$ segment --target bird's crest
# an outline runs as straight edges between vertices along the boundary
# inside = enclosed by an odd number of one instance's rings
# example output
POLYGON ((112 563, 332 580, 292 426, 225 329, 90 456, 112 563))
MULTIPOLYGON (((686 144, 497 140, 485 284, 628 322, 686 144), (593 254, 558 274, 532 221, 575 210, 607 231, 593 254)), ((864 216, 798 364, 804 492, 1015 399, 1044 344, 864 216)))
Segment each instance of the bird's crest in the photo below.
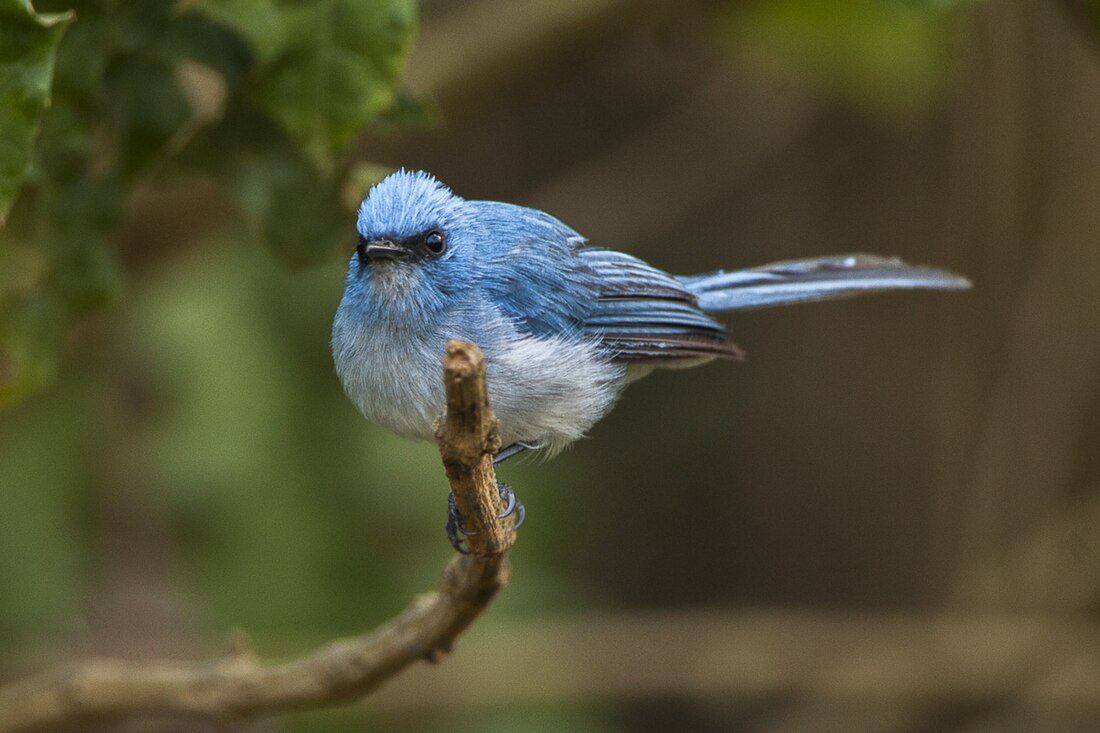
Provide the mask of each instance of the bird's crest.
POLYGON ((464 200, 453 194, 449 188, 424 171, 409 171, 402 169, 391 174, 372 187, 359 209, 357 227, 360 233, 367 237, 383 236, 408 237, 419 234, 431 228, 445 228, 454 217, 464 200))

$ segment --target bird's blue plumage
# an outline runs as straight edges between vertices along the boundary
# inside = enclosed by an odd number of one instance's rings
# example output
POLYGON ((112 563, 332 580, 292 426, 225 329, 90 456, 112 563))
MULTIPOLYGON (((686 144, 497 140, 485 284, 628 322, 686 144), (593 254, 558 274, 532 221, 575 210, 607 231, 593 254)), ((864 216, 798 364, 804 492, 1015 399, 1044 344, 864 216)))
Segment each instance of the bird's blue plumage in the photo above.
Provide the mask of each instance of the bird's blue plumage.
POLYGON ((485 227, 487 236, 493 243, 488 265, 496 275, 481 284, 487 296, 510 318, 514 319, 522 331, 538 337, 565 335, 573 338, 582 332, 585 318, 598 292, 599 282, 591 273, 576 267, 576 249, 585 242, 579 234, 556 219, 538 210, 496 202, 470 202, 469 206, 485 227))
POLYGON ((357 220, 358 246, 350 260, 345 293, 333 324, 333 358, 346 391, 367 417, 405 436, 430 438, 443 403, 439 361, 449 338, 462 338, 478 344, 485 353, 491 402, 500 420, 503 441, 540 443, 552 452, 578 438, 610 409, 626 382, 657 366, 687 366, 740 353, 709 311, 746 309, 902 288, 956 289, 969 285, 956 275, 871 256, 857 255, 781 263, 757 269, 676 278, 628 254, 587 246, 581 235, 545 212, 504 203, 464 200, 424 172, 398 171, 377 184, 362 203, 357 220))

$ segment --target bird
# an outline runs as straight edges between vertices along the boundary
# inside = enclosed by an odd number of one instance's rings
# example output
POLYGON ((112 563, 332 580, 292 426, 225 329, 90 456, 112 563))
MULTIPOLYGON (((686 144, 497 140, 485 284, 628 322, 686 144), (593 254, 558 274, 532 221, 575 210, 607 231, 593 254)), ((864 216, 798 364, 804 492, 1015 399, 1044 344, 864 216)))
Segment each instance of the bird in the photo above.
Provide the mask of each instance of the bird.
POLYGON ((889 290, 961 290, 971 282, 958 274, 876 255, 854 254, 784 261, 753 268, 683 276, 669 274, 628 253, 589 244, 585 237, 547 212, 509 203, 463 199, 427 172, 400 169, 373 185, 357 211, 357 245, 349 260, 344 293, 334 317, 331 342, 335 368, 346 394, 367 419, 401 436, 431 440, 445 401, 439 361, 449 339, 475 342, 484 354, 489 402, 498 418, 502 445, 497 461, 530 449, 551 457, 578 439, 610 411, 626 386, 656 369, 694 367, 717 359, 736 360, 744 356, 714 313, 835 299, 889 290))

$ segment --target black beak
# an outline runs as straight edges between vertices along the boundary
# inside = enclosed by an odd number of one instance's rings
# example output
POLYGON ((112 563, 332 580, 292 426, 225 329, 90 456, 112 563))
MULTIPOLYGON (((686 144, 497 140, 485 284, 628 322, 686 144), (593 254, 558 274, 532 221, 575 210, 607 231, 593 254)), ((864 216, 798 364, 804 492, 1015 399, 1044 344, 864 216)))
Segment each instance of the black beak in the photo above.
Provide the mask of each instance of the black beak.
POLYGON ((408 249, 390 240, 380 239, 379 240, 361 241, 357 249, 360 262, 380 260, 394 260, 406 258, 410 254, 408 249))

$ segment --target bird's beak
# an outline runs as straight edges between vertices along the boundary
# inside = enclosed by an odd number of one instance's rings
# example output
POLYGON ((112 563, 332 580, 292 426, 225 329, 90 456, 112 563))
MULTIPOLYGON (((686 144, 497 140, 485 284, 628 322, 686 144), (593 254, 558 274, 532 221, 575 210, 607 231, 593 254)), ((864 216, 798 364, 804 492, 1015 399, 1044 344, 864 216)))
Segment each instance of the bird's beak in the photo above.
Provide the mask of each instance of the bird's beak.
POLYGON ((365 257, 373 261, 383 259, 387 259, 391 260, 400 259, 408 256, 409 252, 406 248, 401 246, 390 240, 373 240, 368 242, 363 250, 365 257))

